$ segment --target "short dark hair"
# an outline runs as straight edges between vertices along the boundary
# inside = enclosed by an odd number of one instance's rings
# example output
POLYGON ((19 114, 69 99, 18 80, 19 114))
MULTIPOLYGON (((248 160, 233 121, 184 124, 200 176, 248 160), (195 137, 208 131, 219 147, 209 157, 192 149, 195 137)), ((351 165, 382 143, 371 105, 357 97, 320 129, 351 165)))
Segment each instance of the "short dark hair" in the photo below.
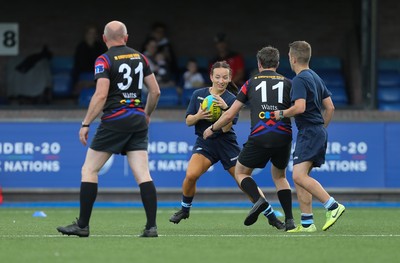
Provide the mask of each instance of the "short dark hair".
POLYGON ((311 45, 305 41, 295 41, 289 44, 290 51, 289 51, 292 56, 296 57, 297 61, 301 64, 308 64, 310 60, 311 56, 311 45))
POLYGON ((280 56, 279 51, 277 48, 270 46, 266 46, 257 52, 257 59, 260 64, 263 68, 277 68, 279 64, 280 56))

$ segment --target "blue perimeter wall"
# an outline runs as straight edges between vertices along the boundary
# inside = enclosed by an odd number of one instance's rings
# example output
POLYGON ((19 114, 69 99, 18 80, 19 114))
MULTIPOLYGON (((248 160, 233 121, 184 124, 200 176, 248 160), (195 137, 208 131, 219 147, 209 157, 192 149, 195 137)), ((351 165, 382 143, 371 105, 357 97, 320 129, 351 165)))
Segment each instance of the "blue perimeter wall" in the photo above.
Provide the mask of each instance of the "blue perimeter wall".
MULTIPOLYGON (((80 188, 80 170, 84 160, 87 148, 81 145, 78 138, 80 124, 76 122, 0 122, 0 186, 4 189, 15 189, 19 188, 32 189, 57 189, 80 188)), ((328 127, 329 141, 325 165, 313 171, 312 175, 320 181, 325 187, 366 189, 377 188, 400 188, 400 123, 376 122, 362 122, 358 123, 340 122, 334 122, 328 127)), ((191 151, 195 138, 193 127, 188 127, 182 122, 154 122, 150 124, 149 143, 149 162, 151 173, 157 187, 164 188, 181 188, 191 151)), ((103 168, 99 180, 99 187, 112 188, 127 188, 137 186, 124 156, 113 155, 103 168)), ((216 163, 198 182, 198 188, 238 188, 228 173, 224 171, 220 163, 216 163)), ((270 165, 263 169, 254 170, 254 177, 261 187, 274 187, 270 174, 270 165)), ((235 128, 240 146, 246 141, 250 128, 250 123, 246 121, 236 123, 235 128)), ((290 162, 288 170, 288 177, 291 184, 292 163, 290 162)), ((89 141, 93 136, 97 123, 91 127, 89 141)), ((295 144, 296 128, 294 128, 294 142, 295 144)))

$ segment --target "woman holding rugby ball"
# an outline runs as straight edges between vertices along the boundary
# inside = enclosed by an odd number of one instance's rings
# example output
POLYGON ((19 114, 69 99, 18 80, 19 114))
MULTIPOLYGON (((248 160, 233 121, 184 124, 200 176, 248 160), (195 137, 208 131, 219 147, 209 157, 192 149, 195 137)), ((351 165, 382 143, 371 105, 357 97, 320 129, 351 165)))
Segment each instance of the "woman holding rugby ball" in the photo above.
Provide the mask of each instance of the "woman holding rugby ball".
MULTIPOLYGON (((203 139, 203 133, 212 123, 216 121, 215 116, 208 108, 201 105, 212 105, 220 107, 222 111, 228 110, 235 100, 238 89, 236 85, 231 81, 232 73, 230 66, 226 61, 218 61, 213 64, 210 70, 211 87, 200 88, 193 93, 186 112, 186 124, 189 126, 194 126, 197 137, 195 144, 193 146, 192 155, 189 161, 185 178, 182 185, 182 192, 181 209, 172 215, 168 221, 177 224, 183 219, 189 218, 190 211, 196 191, 196 184, 198 179, 214 164, 220 161, 224 168, 234 178, 235 167, 237 158, 240 152, 240 148, 237 141, 237 137, 232 127, 237 122, 238 114, 233 120, 217 131, 207 140, 203 139), (208 100, 209 95, 213 95, 213 103, 203 103, 205 99, 208 100)), ((284 228, 284 224, 279 221, 280 227, 284 228)))

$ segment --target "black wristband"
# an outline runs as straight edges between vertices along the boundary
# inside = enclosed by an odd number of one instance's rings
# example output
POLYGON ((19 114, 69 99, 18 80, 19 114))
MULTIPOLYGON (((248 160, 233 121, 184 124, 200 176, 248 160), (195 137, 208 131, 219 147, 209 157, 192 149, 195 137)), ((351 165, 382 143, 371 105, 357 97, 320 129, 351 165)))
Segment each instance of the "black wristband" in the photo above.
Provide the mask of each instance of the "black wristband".
POLYGON ((82 123, 81 127, 90 127, 90 124, 86 124, 82 123))
POLYGON ((232 107, 228 106, 225 110, 224 108, 223 111, 227 111, 232 107))
POLYGON ((213 132, 215 132, 214 128, 213 130, 213 126, 212 124, 210 130, 213 132))

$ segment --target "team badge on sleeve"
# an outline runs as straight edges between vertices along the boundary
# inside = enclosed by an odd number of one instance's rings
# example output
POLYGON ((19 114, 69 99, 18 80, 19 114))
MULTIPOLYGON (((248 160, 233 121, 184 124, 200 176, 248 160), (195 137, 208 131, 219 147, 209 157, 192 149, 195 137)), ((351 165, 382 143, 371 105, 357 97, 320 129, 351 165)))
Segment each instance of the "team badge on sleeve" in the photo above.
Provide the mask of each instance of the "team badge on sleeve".
POLYGON ((96 74, 104 72, 104 64, 102 63, 96 63, 95 68, 95 74, 96 74))

